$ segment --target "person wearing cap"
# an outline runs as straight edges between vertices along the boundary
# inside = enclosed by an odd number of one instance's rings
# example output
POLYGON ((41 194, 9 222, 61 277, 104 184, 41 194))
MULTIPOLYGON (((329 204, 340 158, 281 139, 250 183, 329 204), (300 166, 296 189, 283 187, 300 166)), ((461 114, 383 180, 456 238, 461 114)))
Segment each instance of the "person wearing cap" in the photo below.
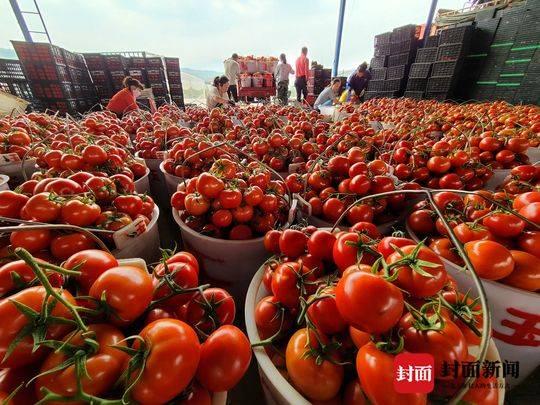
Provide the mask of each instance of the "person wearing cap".
POLYGON ((240 70, 240 66, 238 62, 239 57, 237 53, 233 53, 232 56, 224 61, 225 75, 229 80, 229 87, 227 92, 230 99, 232 99, 238 103, 238 96, 237 81, 239 77, 240 70))
POLYGON ((371 74, 367 68, 368 66, 366 62, 364 62, 358 66, 357 70, 350 75, 347 81, 347 87, 354 95, 359 101, 363 93, 366 89, 371 78, 371 74))

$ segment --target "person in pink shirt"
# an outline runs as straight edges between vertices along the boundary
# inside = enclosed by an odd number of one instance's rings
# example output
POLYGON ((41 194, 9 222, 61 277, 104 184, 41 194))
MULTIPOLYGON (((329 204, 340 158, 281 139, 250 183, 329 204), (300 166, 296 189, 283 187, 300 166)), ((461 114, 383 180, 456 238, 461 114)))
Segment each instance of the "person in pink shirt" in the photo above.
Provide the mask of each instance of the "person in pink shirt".
POLYGON ((296 75, 295 86, 297 94, 297 101, 301 101, 303 93, 303 98, 306 99, 308 94, 307 83, 308 76, 309 70, 309 61, 307 57, 307 53, 308 51, 307 47, 303 47, 301 51, 301 55, 297 58, 296 63, 296 75))

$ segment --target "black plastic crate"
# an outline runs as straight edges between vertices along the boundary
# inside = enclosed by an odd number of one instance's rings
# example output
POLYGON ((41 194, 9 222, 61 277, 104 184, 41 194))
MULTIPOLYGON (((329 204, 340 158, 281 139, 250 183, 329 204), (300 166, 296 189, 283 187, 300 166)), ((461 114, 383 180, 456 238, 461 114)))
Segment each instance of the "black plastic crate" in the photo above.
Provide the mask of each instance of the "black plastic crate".
POLYGON ((495 85, 476 85, 476 86, 472 88, 471 95, 470 99, 480 101, 487 100, 491 100, 492 98, 495 87, 495 85))
POLYGON ((432 67, 431 76, 434 77, 451 77, 457 75, 461 66, 460 61, 456 60, 457 61, 449 61, 435 62, 432 67))
POLYGON ((436 47, 439 45, 439 35, 432 35, 428 37, 427 40, 425 44, 425 48, 436 47))
POLYGON ((465 53, 465 44, 458 43, 460 44, 450 44, 439 46, 437 56, 437 61, 443 61, 456 60, 462 57, 465 53))
POLYGON ((453 83, 453 78, 445 77, 430 77, 427 82, 426 91, 431 93, 440 92, 448 92, 451 90, 453 83))
POLYGON ((387 68, 372 68, 371 71, 371 80, 382 80, 386 79, 386 76, 387 68))
POLYGON ((452 44, 465 43, 469 41, 473 31, 473 27, 470 25, 466 26, 449 28, 442 30, 439 34, 439 46, 448 44, 452 44))
POLYGON ((410 64, 412 57, 413 53, 409 52, 405 52, 397 55, 390 55, 388 59, 388 67, 390 67, 410 64))
POLYGON ((84 53, 82 54, 85 60, 87 66, 89 70, 102 70, 106 69, 105 59, 104 56, 98 53, 84 53))
POLYGON ((417 50, 415 62, 418 63, 428 63, 435 62, 437 58, 437 56, 438 48, 434 47, 430 48, 422 48, 417 50))
POLYGON ((424 94, 424 92, 422 91, 405 91, 404 96, 404 97, 408 98, 415 99, 419 100, 423 98, 424 94))
POLYGON ((374 54, 375 57, 386 56, 390 55, 390 43, 386 43, 388 44, 381 44, 375 47, 374 54))
POLYGON ((409 74, 409 78, 418 78, 423 79, 428 78, 431 70, 432 64, 433 63, 412 63, 410 69, 409 74))
POLYGON ((410 78, 409 76, 406 87, 406 91, 420 91, 424 92, 426 90, 428 79, 426 78, 410 78))
POLYGON ((0 59, 0 79, 22 80, 26 80, 21 63, 17 60, 5 59, 0 59))
POLYGON ((371 69, 375 69, 382 68, 386 66, 386 61, 387 57, 385 56, 378 56, 380 57, 375 57, 371 59, 370 66, 371 69))
POLYGON ((400 42, 409 40, 418 37, 419 31, 419 27, 413 24, 409 24, 404 26, 395 28, 391 34, 391 42, 400 42))
POLYGON ((478 11, 475 16, 475 20, 477 23, 480 22, 488 21, 494 18, 495 16, 496 9, 494 8, 489 8, 487 9, 478 11))
POLYGON ((374 41, 374 45, 377 46, 381 44, 386 44, 390 43, 392 32, 387 32, 385 33, 379 34, 375 36, 374 41))
POLYGON ((384 86, 385 81, 383 80, 370 80, 368 83, 368 91, 384 91, 384 86))
POLYGON ((366 91, 364 95, 364 100, 368 100, 379 97, 379 95, 380 93, 376 91, 366 91))
POLYGON ((408 65, 401 65, 397 66, 394 66, 387 68, 387 72, 386 79, 401 79, 405 77, 406 77, 407 69, 408 65))
POLYGON ((449 99, 449 93, 447 92, 426 92, 425 94, 425 98, 428 99, 430 99, 438 101, 444 101, 448 99, 449 99))
POLYGON ((384 91, 389 91, 398 92, 402 90, 404 82, 404 80, 400 79, 393 79, 391 80, 385 80, 384 91))

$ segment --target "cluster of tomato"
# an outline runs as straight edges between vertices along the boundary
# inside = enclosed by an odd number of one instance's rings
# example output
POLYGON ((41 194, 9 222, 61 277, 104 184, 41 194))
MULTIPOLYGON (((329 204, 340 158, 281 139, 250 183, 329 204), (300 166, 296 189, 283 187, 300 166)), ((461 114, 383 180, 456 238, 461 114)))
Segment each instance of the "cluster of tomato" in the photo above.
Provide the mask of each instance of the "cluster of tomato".
MULTIPOLYGON (((448 274, 439 256, 426 246, 400 236, 382 237, 373 223, 361 222, 349 231, 332 232, 312 227, 268 232, 264 241, 266 249, 275 255, 265 263, 263 282, 269 294, 258 303, 255 310, 255 322, 262 340, 254 346, 263 346, 274 363, 298 391, 309 400, 318 403, 390 403, 423 404, 427 402, 427 394, 405 394, 396 392, 393 383, 395 356, 402 352, 432 354, 435 361, 435 396, 448 398, 455 394, 464 378, 444 375, 444 364, 473 360, 471 354, 479 343, 482 327, 482 312, 476 300, 458 291, 455 282, 448 274)), ((494 378, 480 377, 463 399, 475 404, 498 404, 498 394, 494 378)))
POLYGON ((287 191, 283 181, 271 180, 271 173, 255 162, 249 163, 245 167, 226 158, 222 157, 214 161, 209 171, 192 178, 183 185, 179 185, 179 190, 172 195, 171 200, 172 207, 180 212, 180 218, 186 225, 195 230, 209 236, 234 240, 243 240, 250 239, 257 235, 262 235, 287 221, 289 202, 286 197, 287 191))
MULTIPOLYGON (((442 192, 435 195, 434 201, 465 250, 478 275, 484 279, 495 280, 507 285, 530 291, 539 291, 540 287, 538 276, 540 272, 540 232, 533 224, 540 225, 540 191, 527 192, 519 195, 512 201, 508 199, 508 194, 484 192, 462 196, 452 192, 442 192)), ((429 246, 442 257, 461 267, 464 263, 449 238, 449 234, 442 220, 433 212, 433 208, 423 200, 408 217, 407 223, 411 231, 420 237, 430 236, 429 246)))
POLYGON ((226 290, 199 284, 199 264, 189 252, 166 255, 151 273, 137 263, 123 263, 107 252, 93 249, 77 251, 59 266, 36 258, 20 247, 13 252, 17 259, 0 267, 0 318, 6 321, 0 339, 0 398, 5 404, 56 403, 120 403, 164 404, 173 402, 179 404, 211 404, 211 394, 232 389, 245 374, 251 360, 251 348, 247 337, 232 324, 235 317, 235 302, 226 290))
POLYGON ((497 188, 511 195, 515 195, 529 191, 539 190, 540 184, 540 166, 528 165, 520 165, 512 168, 509 174, 497 188))

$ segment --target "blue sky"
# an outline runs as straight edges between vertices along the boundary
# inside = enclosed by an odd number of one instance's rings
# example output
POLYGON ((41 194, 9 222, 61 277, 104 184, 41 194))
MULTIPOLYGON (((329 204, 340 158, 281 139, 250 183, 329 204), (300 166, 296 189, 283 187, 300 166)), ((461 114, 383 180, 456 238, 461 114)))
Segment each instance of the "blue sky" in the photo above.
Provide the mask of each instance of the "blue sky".
MULTIPOLYGON (((142 50, 168 56, 178 56, 182 66, 200 69, 221 70, 223 60, 232 53, 276 56, 283 52, 293 61, 302 46, 309 46, 309 58, 330 67, 333 61, 339 0, 50 0, 38 0, 53 43, 72 51, 84 52, 142 50)), ((373 36, 401 25, 425 22, 431 0, 348 0, 343 35, 340 69, 350 69, 364 60, 369 61, 373 53, 373 36)), ((9 48, 11 39, 19 40, 23 38, 8 1, 0 0, 0 48, 9 48)), ((461 8, 465 0, 439 0, 439 8, 461 8)), ((32 9, 32 0, 18 0, 22 9, 32 9)), ((38 26, 37 21, 30 20, 31 29, 38 26)))

